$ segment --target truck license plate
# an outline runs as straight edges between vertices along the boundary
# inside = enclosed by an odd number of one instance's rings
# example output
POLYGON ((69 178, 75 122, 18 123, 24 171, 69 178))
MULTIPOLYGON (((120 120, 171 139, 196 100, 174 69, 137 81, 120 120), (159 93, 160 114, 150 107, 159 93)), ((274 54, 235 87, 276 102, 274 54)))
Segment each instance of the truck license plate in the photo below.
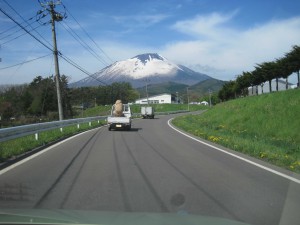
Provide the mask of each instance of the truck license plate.
POLYGON ((119 128, 123 126, 118 124, 115 126, 119 128))

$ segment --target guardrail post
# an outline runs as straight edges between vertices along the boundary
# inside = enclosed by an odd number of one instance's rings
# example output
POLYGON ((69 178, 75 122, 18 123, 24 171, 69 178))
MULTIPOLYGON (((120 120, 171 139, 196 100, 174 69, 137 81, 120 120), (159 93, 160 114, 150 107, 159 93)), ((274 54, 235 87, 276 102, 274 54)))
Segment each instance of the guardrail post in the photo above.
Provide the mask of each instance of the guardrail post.
POLYGON ((80 128, 80 124, 78 122, 77 126, 78 130, 80 128))
POLYGON ((63 128, 61 126, 60 130, 62 134, 63 131, 63 128))
POLYGON ((39 134, 37 133, 35 133, 35 139, 37 142, 39 138, 39 134))

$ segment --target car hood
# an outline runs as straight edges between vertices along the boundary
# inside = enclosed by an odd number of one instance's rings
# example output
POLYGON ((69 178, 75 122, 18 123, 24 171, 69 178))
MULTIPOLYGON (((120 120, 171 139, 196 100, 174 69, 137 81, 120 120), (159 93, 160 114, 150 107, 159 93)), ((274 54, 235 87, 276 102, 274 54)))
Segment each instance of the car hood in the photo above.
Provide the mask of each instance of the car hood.
POLYGON ((0 224, 39 224, 88 224, 111 225, 166 225, 170 224, 175 225, 203 225, 246 225, 243 223, 226 219, 186 214, 158 213, 139 213, 117 212, 80 211, 76 210, 53 210, 31 209, 9 209, 1 210, 0 208, 0 224))

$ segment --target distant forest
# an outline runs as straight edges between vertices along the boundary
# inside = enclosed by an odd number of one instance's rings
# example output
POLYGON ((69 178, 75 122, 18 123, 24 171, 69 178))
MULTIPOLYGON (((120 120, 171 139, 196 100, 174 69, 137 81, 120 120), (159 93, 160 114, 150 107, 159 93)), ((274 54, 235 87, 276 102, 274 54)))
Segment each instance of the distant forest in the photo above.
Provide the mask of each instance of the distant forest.
MULTIPOLYGON (((31 83, 20 85, 8 85, 0 87, 0 122, 3 124, 10 122, 13 120, 18 120, 20 124, 32 123, 33 122, 58 120, 58 109, 56 89, 55 80, 53 76, 44 78, 38 75, 31 83)), ((137 91, 133 89, 130 83, 115 83, 105 86, 73 88, 68 88, 68 81, 67 76, 63 75, 60 78, 60 86, 63 106, 64 118, 72 118, 77 116, 77 109, 86 108, 97 105, 109 105, 114 103, 116 99, 120 99, 126 103, 135 100, 139 96, 137 91)))

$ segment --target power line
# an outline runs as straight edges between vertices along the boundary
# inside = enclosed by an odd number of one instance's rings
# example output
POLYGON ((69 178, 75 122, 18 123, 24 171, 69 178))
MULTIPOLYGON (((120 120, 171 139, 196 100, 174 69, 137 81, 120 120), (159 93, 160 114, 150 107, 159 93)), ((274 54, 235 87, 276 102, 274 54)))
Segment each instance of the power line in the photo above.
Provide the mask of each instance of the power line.
MULTIPOLYGON (((25 28, 19 23, 15 20, 7 13, 1 8, 0 7, 0 11, 14 22, 24 30, 31 36, 40 43, 48 49, 53 53, 53 50, 48 46, 32 34, 25 28)), ((107 84, 92 76, 92 75, 77 64, 73 62, 73 61, 69 59, 65 56, 63 56, 60 52, 60 57, 64 59, 67 62, 75 67, 89 76, 93 78, 99 82, 103 84, 107 85, 107 84)))
POLYGON ((103 64, 106 66, 109 64, 103 59, 81 38, 68 24, 64 23, 60 23, 63 27, 77 42, 85 49, 89 52, 97 59, 103 64), (70 29, 68 29, 64 26, 66 26, 70 29))
MULTIPOLYGON (((22 28, 19 29, 14 31, 8 34, 5 35, 7 36, 2 36, 0 39, 1 40, 5 39, 6 38, 10 37, 15 34, 19 32, 20 31, 22 31, 22 28)), ((25 27, 25 28, 29 26, 30 25, 27 25, 23 27, 25 27)), ((35 20, 34 22, 30 23, 32 24, 36 22, 35 20)))
MULTIPOLYGON (((28 33, 23 33, 13 38, 2 43, 0 44, 2 45, 6 44, 12 41, 17 39, 22 36, 26 35, 28 33)), ((42 26, 43 25, 38 25, 38 26, 30 30, 29 29, 29 33, 31 31, 33 31, 42 26)))
MULTIPOLYGON (((0 7, 0 11, 10 19, 32 37, 41 44, 53 53, 53 50, 48 46, 29 31, 20 23, 18 22, 11 16, 1 8, 0 7)), ((90 73, 88 72, 70 59, 60 53, 59 52, 59 56, 62 58, 67 62, 90 77, 105 85, 109 85, 95 77, 90 73)), ((4 0, 3 1, 11 7, 25 22, 25 19, 4 0)), ((20 63, 17 65, 21 65, 23 63, 20 63)), ((48 41, 45 42, 49 43, 48 41)), ((39 34, 38 31, 37 33, 39 34)), ((42 36, 41 37, 44 39, 42 36)), ((3 67, 2 69, 4 69, 3 67)))
MULTIPOLYGON (((29 24, 28 21, 25 20, 23 16, 18 13, 6 0, 1 0, 3 1, 19 16, 25 23, 29 24)), ((52 47, 51 43, 50 43, 37 31, 35 31, 40 38, 42 38, 46 43, 52 47)), ((21 28, 22 26, 19 25, 21 23, 17 24, 17 26, 18 24, 21 28)), ((37 15, 39 13, 38 11, 37 15)), ((32 29, 31 25, 30 26, 32 29)), ((31 33, 30 35, 32 36, 31 33)), ((39 42, 41 43, 40 40, 39 42)))
POLYGON ((0 69, 1 70, 2 70, 14 67, 28 63, 29 63, 36 60, 46 57, 50 55, 52 55, 52 53, 42 56, 40 56, 40 57, 25 61, 22 62, 17 64, 1 68, 0 69))
POLYGON ((93 39, 87 32, 79 23, 76 19, 66 7, 66 6, 63 5, 68 13, 74 20, 79 26, 87 36, 95 45, 112 63, 114 62, 104 51, 93 39))
POLYGON ((51 51, 52 53, 52 49, 36 37, 32 34, 23 26, 14 19, 7 13, 1 8, 0 7, 0 11, 4 14, 10 19, 24 30, 31 36, 45 47, 51 51))
POLYGON ((68 63, 70 64, 90 77, 94 79, 100 83, 105 84, 103 85, 108 85, 108 84, 95 77, 94 76, 94 75, 90 73, 76 63, 67 57, 60 53, 59 52, 59 56, 63 59, 68 63))
MULTIPOLYGON (((11 27, 6 29, 7 30, 2 31, 1 33, 0 31, 0 35, 4 34, 10 31, 11 30, 12 30, 18 27, 18 25, 15 25, 11 27)), ((32 18, 29 18, 26 22, 31 20, 35 17, 30 17, 32 18)), ((26 23, 24 22, 20 23, 22 24, 26 23)), ((33 23, 36 22, 35 20, 33 23)))

